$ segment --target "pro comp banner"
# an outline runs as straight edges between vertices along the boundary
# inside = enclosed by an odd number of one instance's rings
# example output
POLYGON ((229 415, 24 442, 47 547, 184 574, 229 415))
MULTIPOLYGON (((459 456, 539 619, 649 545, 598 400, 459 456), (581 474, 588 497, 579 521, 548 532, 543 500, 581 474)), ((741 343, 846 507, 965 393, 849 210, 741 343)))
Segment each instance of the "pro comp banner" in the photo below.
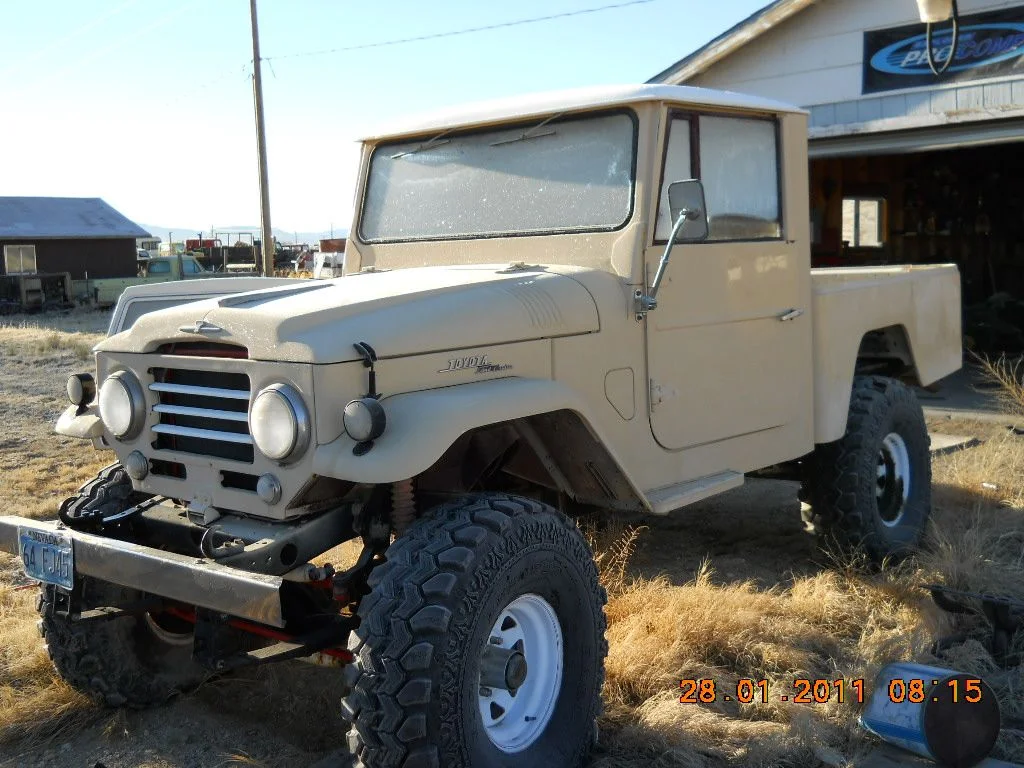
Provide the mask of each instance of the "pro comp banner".
MULTIPOLYGON (((936 77, 928 65, 925 24, 917 24, 896 28, 864 32, 864 60, 863 93, 870 93, 932 85, 944 82, 973 80, 1017 74, 1024 76, 1024 6, 960 17, 960 35, 953 61, 946 72, 936 77)), ((933 29, 933 56, 938 68, 949 55, 952 42, 951 23, 945 23, 933 29)))

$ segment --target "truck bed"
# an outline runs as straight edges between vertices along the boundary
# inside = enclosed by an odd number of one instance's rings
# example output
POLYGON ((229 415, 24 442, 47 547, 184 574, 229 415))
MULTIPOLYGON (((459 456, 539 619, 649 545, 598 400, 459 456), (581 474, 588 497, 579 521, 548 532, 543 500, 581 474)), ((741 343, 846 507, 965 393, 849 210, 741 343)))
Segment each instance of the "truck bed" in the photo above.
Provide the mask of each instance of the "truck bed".
POLYGON ((846 415, 856 359, 865 333, 886 328, 896 329, 895 337, 904 336, 912 358, 916 383, 928 385, 959 369, 962 362, 960 277, 956 265, 940 265, 832 268, 811 269, 815 394, 815 442, 836 440, 845 432, 846 415))

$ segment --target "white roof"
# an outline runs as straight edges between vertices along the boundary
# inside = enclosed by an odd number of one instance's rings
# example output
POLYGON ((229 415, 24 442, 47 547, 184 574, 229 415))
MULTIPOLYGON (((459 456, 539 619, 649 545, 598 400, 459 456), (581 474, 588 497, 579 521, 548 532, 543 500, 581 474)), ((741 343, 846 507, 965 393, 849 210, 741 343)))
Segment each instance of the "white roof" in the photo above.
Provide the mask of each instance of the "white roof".
POLYGON ((696 107, 724 107, 774 113, 803 113, 799 107, 760 97, 724 91, 686 86, 653 84, 600 86, 542 93, 474 103, 413 116, 383 127, 366 136, 364 140, 441 131, 450 128, 474 126, 566 112, 620 106, 642 102, 667 102, 696 107))

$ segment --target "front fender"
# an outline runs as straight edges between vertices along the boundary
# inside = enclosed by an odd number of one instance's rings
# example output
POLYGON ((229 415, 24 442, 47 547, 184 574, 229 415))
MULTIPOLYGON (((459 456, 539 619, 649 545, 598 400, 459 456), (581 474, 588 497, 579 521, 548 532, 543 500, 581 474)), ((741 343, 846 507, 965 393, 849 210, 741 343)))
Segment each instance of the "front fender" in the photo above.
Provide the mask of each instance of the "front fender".
POLYGON ((381 400, 387 416, 387 428, 370 451, 359 457, 352 452, 357 443, 345 433, 332 442, 318 447, 314 455, 313 471, 320 475, 367 484, 395 482, 416 476, 431 467, 462 434, 474 428, 539 414, 563 410, 573 411, 591 425, 583 405, 570 389, 557 382, 543 379, 505 378, 390 396, 381 400))
POLYGON ((94 404, 87 406, 80 414, 77 406, 71 405, 61 414, 55 427, 55 433, 62 435, 82 439, 89 439, 96 440, 103 436, 103 426, 99 416, 98 406, 94 404))

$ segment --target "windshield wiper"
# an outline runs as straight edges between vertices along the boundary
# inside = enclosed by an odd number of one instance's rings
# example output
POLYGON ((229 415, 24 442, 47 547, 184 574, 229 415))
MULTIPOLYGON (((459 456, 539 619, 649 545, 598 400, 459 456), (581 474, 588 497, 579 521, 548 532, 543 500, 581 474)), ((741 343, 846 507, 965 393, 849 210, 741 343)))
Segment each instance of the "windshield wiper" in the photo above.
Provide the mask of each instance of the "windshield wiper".
POLYGON ((451 139, 441 139, 452 131, 447 130, 409 150, 403 151, 390 156, 390 159, 398 159, 405 156, 410 155, 450 143, 451 139))
POLYGON ((497 141, 490 144, 493 147, 553 135, 557 133, 553 128, 546 131, 540 132, 540 129, 553 120, 565 113, 560 113, 547 118, 537 125, 514 137, 497 141))

